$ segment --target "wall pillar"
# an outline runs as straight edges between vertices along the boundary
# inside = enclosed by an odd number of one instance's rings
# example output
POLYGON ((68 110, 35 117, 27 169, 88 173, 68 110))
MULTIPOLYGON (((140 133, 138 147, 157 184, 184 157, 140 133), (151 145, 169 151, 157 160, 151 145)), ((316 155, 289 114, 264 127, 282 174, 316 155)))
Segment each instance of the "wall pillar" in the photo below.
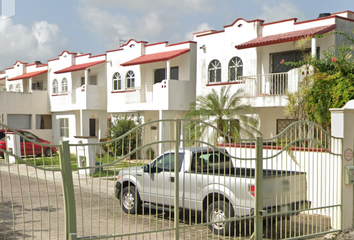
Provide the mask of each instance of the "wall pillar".
POLYGON ((348 229, 353 227, 354 208, 353 207, 354 203, 353 198, 353 185, 349 184, 345 184, 345 166, 353 166, 353 155, 354 123, 354 100, 350 100, 343 108, 337 109, 330 109, 331 113, 331 131, 332 136, 336 137, 343 138, 343 153, 346 153, 343 159, 343 165, 342 172, 343 176, 342 185, 342 198, 343 196, 342 204, 343 202, 342 211, 343 214, 342 219, 342 229, 348 229))
MULTIPOLYGON (((176 131, 175 133, 176 125, 177 121, 173 121, 176 119, 181 119, 185 115, 186 111, 161 110, 159 110, 159 120, 169 119, 172 121, 167 121, 159 122, 158 135, 158 136, 159 141, 173 141, 169 143, 160 143, 159 146, 158 153, 160 154, 164 152, 174 148, 175 147, 173 142, 176 138, 176 131)), ((179 147, 183 147, 183 141, 181 141, 179 147)), ((182 134, 183 129, 180 129, 180 135, 182 134)), ((182 139, 182 136, 179 138, 182 139)))
POLYGON ((317 56, 317 38, 312 38, 311 43, 311 54, 313 58, 316 58, 317 56))
POLYGON ((29 90, 27 91, 32 92, 32 78, 29 78, 29 90))
POLYGON ((166 63, 166 79, 169 80, 170 80, 170 60, 167 60, 166 63))
POLYGON ((86 89, 87 84, 88 86, 89 74, 89 69, 85 69, 85 85, 84 83, 86 89))

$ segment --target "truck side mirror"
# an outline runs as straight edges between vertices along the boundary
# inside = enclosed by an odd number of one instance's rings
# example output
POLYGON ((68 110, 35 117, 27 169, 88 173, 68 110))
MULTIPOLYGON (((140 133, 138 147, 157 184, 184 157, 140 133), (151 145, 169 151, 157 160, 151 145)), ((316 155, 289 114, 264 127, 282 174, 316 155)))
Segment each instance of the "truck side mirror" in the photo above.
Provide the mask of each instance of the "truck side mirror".
POLYGON ((156 173, 156 167, 150 167, 149 163, 148 165, 145 165, 143 169, 144 169, 144 172, 149 173, 156 173))

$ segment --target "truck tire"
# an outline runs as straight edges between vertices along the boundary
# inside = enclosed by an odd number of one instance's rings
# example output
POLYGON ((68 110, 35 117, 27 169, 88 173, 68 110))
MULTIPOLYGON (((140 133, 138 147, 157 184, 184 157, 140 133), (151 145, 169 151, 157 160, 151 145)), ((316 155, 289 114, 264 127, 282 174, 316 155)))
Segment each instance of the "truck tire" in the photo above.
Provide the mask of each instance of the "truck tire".
POLYGON ((213 222, 217 222, 229 219, 229 218, 234 216, 234 211, 229 202, 223 201, 217 200, 219 201, 212 202, 209 206, 206 211, 207 222, 213 224, 208 225, 209 228, 214 234, 219 235, 231 235, 233 230, 234 222, 230 222, 212 223, 213 222))
POLYGON ((139 195, 136 190, 134 186, 128 186, 124 188, 123 189, 122 194, 120 198, 122 209, 125 213, 130 214, 141 213, 142 207, 142 203, 139 195))

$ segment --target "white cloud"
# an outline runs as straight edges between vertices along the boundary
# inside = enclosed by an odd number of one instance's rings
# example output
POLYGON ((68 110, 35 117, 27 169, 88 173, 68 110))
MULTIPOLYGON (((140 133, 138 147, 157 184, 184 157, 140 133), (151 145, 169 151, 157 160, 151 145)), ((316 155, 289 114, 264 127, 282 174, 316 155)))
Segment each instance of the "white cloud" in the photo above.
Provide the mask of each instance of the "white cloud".
POLYGON ((86 6, 80 6, 78 10, 79 15, 82 20, 84 27, 89 30, 92 34, 100 40, 106 42, 106 47, 110 49, 114 48, 118 48, 120 39, 128 40, 132 38, 141 41, 139 40, 147 41, 154 40, 160 37, 164 37, 170 39, 171 35, 174 35, 174 30, 179 24, 177 20, 175 20, 168 14, 156 12, 150 12, 145 14, 141 14, 129 19, 127 16, 123 15, 119 12, 112 13, 108 11, 100 9, 96 7, 86 6))
POLYGON ((267 3, 263 5, 262 10, 263 8, 263 12, 259 17, 259 18, 265 20, 266 22, 270 22, 282 20, 292 18, 298 18, 298 20, 304 20, 305 16, 303 12, 294 4, 288 1, 279 1, 281 2, 274 1, 270 2, 272 3, 267 3))
POLYGON ((210 27, 208 23, 203 23, 199 25, 198 25, 195 29, 185 34, 185 39, 188 40, 192 40, 193 38, 193 33, 195 33, 199 32, 213 29, 214 28, 210 27))
POLYGON ((78 12, 80 17, 83 21, 84 26, 95 36, 108 42, 108 46, 106 47, 113 48, 117 48, 119 45, 119 40, 127 38, 130 34, 129 28, 130 24, 129 20, 124 16, 116 15, 114 16, 107 11, 102 10, 95 7, 83 6, 78 8, 78 12))
POLYGON ((139 37, 149 38, 159 36, 163 33, 164 27, 164 22, 161 18, 161 16, 156 13, 150 13, 141 20, 141 25, 139 24, 140 31, 137 31, 138 38, 139 37))
POLYGON ((31 63, 38 59, 44 62, 49 59, 54 58, 61 52, 67 41, 65 37, 61 36, 59 27, 55 24, 51 24, 45 21, 37 22, 33 23, 32 28, 30 29, 20 24, 13 24, 12 19, 11 18, 4 21, 0 21, 0 57, 0 68, 4 68, 11 67, 13 63, 18 60, 31 63))

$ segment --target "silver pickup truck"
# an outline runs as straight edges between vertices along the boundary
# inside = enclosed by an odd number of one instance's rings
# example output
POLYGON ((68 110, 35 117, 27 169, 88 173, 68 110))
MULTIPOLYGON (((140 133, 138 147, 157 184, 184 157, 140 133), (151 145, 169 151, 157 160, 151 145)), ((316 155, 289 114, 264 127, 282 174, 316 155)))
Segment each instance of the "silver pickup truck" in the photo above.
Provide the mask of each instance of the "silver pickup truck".
MULTIPOLYGON (((221 222, 232 217, 240 218, 253 215, 255 204, 255 168, 235 168, 235 160, 229 155, 225 149, 197 148, 181 148, 178 152, 178 171, 179 177, 179 207, 185 209, 201 212, 206 221, 211 223, 208 228, 216 234, 229 235, 232 231, 234 222, 221 222)), ((173 209, 174 202, 175 168, 175 151, 171 150, 164 153, 145 166, 131 167, 120 171, 116 185, 116 197, 120 200, 123 211, 129 214, 141 213, 144 204, 165 209, 173 209)), ((306 173, 275 170, 263 170, 263 204, 264 210, 271 214, 283 213, 283 216, 290 213, 298 213, 302 210, 309 208, 310 204, 307 200, 307 190, 306 173)))

